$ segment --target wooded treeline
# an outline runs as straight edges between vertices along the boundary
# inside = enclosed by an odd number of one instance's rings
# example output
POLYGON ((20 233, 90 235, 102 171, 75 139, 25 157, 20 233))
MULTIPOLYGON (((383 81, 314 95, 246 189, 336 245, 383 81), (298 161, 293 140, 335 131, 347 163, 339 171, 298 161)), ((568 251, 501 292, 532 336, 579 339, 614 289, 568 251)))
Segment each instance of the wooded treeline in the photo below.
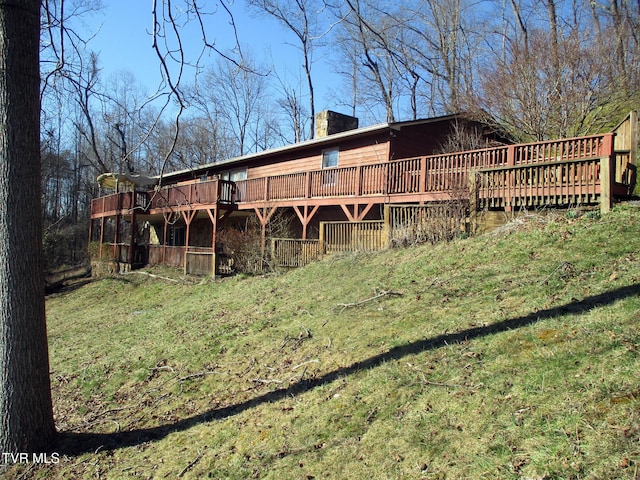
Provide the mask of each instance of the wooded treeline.
MULTIPOLYGON (((97 194, 96 175, 111 171, 155 174, 221 160, 310 138, 317 105, 360 117, 360 125, 427 117, 463 111, 487 114, 517 142, 582 135, 610 128, 630 110, 640 108, 640 1, 622 0, 488 0, 482 3, 465 0, 412 0, 392 3, 375 0, 348 0, 332 3, 327 0, 246 0, 251 11, 277 20, 298 50, 300 69, 297 79, 256 58, 237 30, 237 43, 191 69, 199 74, 187 76, 179 46, 179 29, 169 29, 190 19, 206 30, 207 20, 193 0, 165 4, 160 14, 153 10, 155 28, 152 37, 160 65, 177 64, 180 69, 163 68, 164 78, 160 86, 139 86, 133 73, 123 72, 114 77, 103 78, 99 54, 92 52, 91 34, 80 31, 83 18, 101 9, 94 0, 43 0, 41 45, 42 99, 41 133, 44 242, 48 269, 85 261, 90 198, 97 194), (316 99, 316 58, 331 58, 336 80, 330 99, 316 99)), ((214 15, 228 15, 222 8, 214 15)))

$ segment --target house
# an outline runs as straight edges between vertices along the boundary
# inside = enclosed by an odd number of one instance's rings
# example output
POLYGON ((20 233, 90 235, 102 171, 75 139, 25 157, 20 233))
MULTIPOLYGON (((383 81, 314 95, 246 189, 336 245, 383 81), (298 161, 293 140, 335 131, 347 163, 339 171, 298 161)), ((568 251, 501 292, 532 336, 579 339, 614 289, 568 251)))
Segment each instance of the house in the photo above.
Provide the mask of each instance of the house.
POLYGON ((92 200, 90 237, 97 245, 97 256, 129 265, 150 263, 189 267, 190 262, 200 270, 212 271, 219 262, 216 258, 217 239, 219 230, 254 219, 261 230, 262 246, 264 250, 267 229, 275 217, 284 213, 295 220, 289 227, 294 238, 304 241, 322 238, 324 222, 348 222, 353 225, 368 221, 388 222, 388 206, 431 205, 463 201, 473 217, 478 212, 502 212, 545 205, 561 206, 602 204, 608 209, 613 199, 631 196, 634 186, 638 119, 633 111, 613 132, 594 136, 518 145, 511 145, 488 125, 461 114, 358 128, 356 119, 333 112, 322 112, 317 122, 322 129, 314 139, 199 167, 168 173, 160 178, 110 174, 101 176, 103 186, 110 184, 117 191, 92 200), (442 151, 454 132, 470 132, 485 148, 455 152, 442 151))

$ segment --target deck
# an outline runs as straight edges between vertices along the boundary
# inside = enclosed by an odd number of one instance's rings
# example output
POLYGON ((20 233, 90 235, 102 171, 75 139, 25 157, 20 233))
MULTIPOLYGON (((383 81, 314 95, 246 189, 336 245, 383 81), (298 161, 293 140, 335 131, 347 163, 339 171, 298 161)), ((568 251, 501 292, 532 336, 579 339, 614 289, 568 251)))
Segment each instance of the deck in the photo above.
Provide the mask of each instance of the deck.
MULTIPOLYGON (((353 167, 324 169, 250 179, 234 182, 219 180, 196 181, 188 184, 165 186, 150 192, 122 192, 93 199, 91 206, 91 218, 130 214, 135 211, 151 215, 172 212, 189 212, 219 208, 230 210, 257 210, 262 208, 364 205, 404 203, 424 203, 457 199, 468 199, 478 209, 505 209, 600 203, 603 195, 611 198, 631 195, 635 180, 635 166, 628 151, 615 151, 613 133, 591 136, 397 160, 353 167)), ((353 219, 362 216, 354 206, 353 219)))

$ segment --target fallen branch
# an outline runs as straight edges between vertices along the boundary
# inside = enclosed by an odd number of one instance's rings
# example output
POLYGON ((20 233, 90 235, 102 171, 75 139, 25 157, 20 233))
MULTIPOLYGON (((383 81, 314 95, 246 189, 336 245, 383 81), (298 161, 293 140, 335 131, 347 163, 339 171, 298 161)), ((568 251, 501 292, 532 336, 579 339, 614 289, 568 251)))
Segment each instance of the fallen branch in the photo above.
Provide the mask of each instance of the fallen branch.
POLYGON ((293 369, 290 370, 295 370, 305 365, 312 363, 319 363, 319 359, 313 359, 308 361, 307 361, 297 365, 291 368, 293 369))
POLYGON ((217 374, 221 374, 221 372, 211 371, 202 371, 200 372, 199 372, 182 377, 178 378, 177 381, 182 382, 190 379, 203 377, 208 375, 217 374))
POLYGON ((439 382, 429 381, 426 377, 427 373, 420 369, 408 363, 407 366, 416 371, 420 373, 422 377, 423 384, 427 385, 444 387, 449 388, 465 388, 461 385, 439 382))
POLYGON ((557 273, 559 270, 563 270, 563 272, 570 272, 574 270, 574 266, 570 263, 565 261, 559 264, 544 280, 539 283, 541 285, 547 285, 552 276, 557 273))
POLYGON ((342 307, 339 313, 343 311, 348 308, 352 308, 360 306, 364 304, 384 297, 391 296, 402 296, 402 293, 397 292, 390 290, 383 290, 378 292, 372 297, 352 303, 341 303, 336 305, 336 307, 342 307))
POLYGON ((277 384, 281 384, 284 383, 280 380, 274 379, 272 380, 268 379, 264 379, 256 378, 252 381, 256 383, 266 384, 270 384, 274 383, 277 384))
POLYGON ((153 278, 156 278, 175 283, 179 283, 181 281, 167 277, 161 276, 147 272, 143 271, 128 271, 130 272, 125 272, 121 275, 128 275, 135 274, 146 275, 153 278))
POLYGON ((185 473, 189 471, 194 466, 199 462, 203 455, 204 454, 200 451, 199 450, 197 457, 191 462, 178 474, 178 478, 179 478, 183 477, 185 473))

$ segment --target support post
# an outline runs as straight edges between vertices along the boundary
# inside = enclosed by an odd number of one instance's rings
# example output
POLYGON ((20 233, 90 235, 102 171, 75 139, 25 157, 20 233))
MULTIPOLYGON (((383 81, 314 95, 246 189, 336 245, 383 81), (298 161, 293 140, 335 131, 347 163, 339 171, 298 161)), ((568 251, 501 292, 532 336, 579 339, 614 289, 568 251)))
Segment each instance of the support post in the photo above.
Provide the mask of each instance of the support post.
POLYGON ((120 234, 119 229, 120 231, 120 214, 118 213, 115 218, 114 240, 113 251, 113 260, 119 263, 118 246, 120 234))
POLYGON ((186 224, 185 241, 184 267, 184 274, 187 275, 187 255, 189 246, 190 238, 190 225, 197 211, 193 210, 190 212, 181 212, 186 224))
POLYGON ((212 209, 207 209, 207 212, 212 223, 212 273, 212 277, 215 277, 216 273, 217 262, 216 251, 217 234, 218 214, 218 210, 217 206, 212 209))
POLYGON ((325 222, 320 222, 319 227, 319 246, 320 254, 325 254, 325 222))
POLYGON ((600 162, 600 210, 601 214, 609 213, 613 205, 613 183, 615 172, 613 171, 614 163, 614 157, 610 155, 611 156, 601 157, 600 162))
POLYGON ((131 207, 132 205, 131 214, 131 231, 129 251, 128 260, 131 269, 133 269, 133 265, 135 260, 135 251, 136 235, 137 227, 136 220, 135 195, 135 191, 131 191, 131 207))
POLYGON ((302 227, 302 239, 305 240, 307 239, 307 227, 310 221, 319 209, 319 205, 314 206, 309 213, 309 205, 305 205, 302 213, 298 206, 293 206, 294 211, 298 217, 301 223, 302 227))
POLYGON ((167 219, 165 215, 163 215, 164 224, 163 231, 163 238, 162 259, 162 264, 166 266, 166 257, 167 237, 168 223, 167 219))
POLYGON ((389 247, 391 242, 391 222, 390 213, 391 209, 389 204, 384 204, 383 210, 384 232, 386 239, 387 247, 389 247))
POLYGON ((104 224, 105 218, 103 215, 100 219, 101 223, 100 224, 100 232, 99 245, 98 254, 99 260, 102 260, 103 238, 104 240, 104 224))
POLYGON ((467 233, 471 235, 474 234, 477 228, 477 221, 478 199, 477 185, 478 181, 478 174, 475 170, 471 170, 468 177, 469 189, 469 230, 467 233))

